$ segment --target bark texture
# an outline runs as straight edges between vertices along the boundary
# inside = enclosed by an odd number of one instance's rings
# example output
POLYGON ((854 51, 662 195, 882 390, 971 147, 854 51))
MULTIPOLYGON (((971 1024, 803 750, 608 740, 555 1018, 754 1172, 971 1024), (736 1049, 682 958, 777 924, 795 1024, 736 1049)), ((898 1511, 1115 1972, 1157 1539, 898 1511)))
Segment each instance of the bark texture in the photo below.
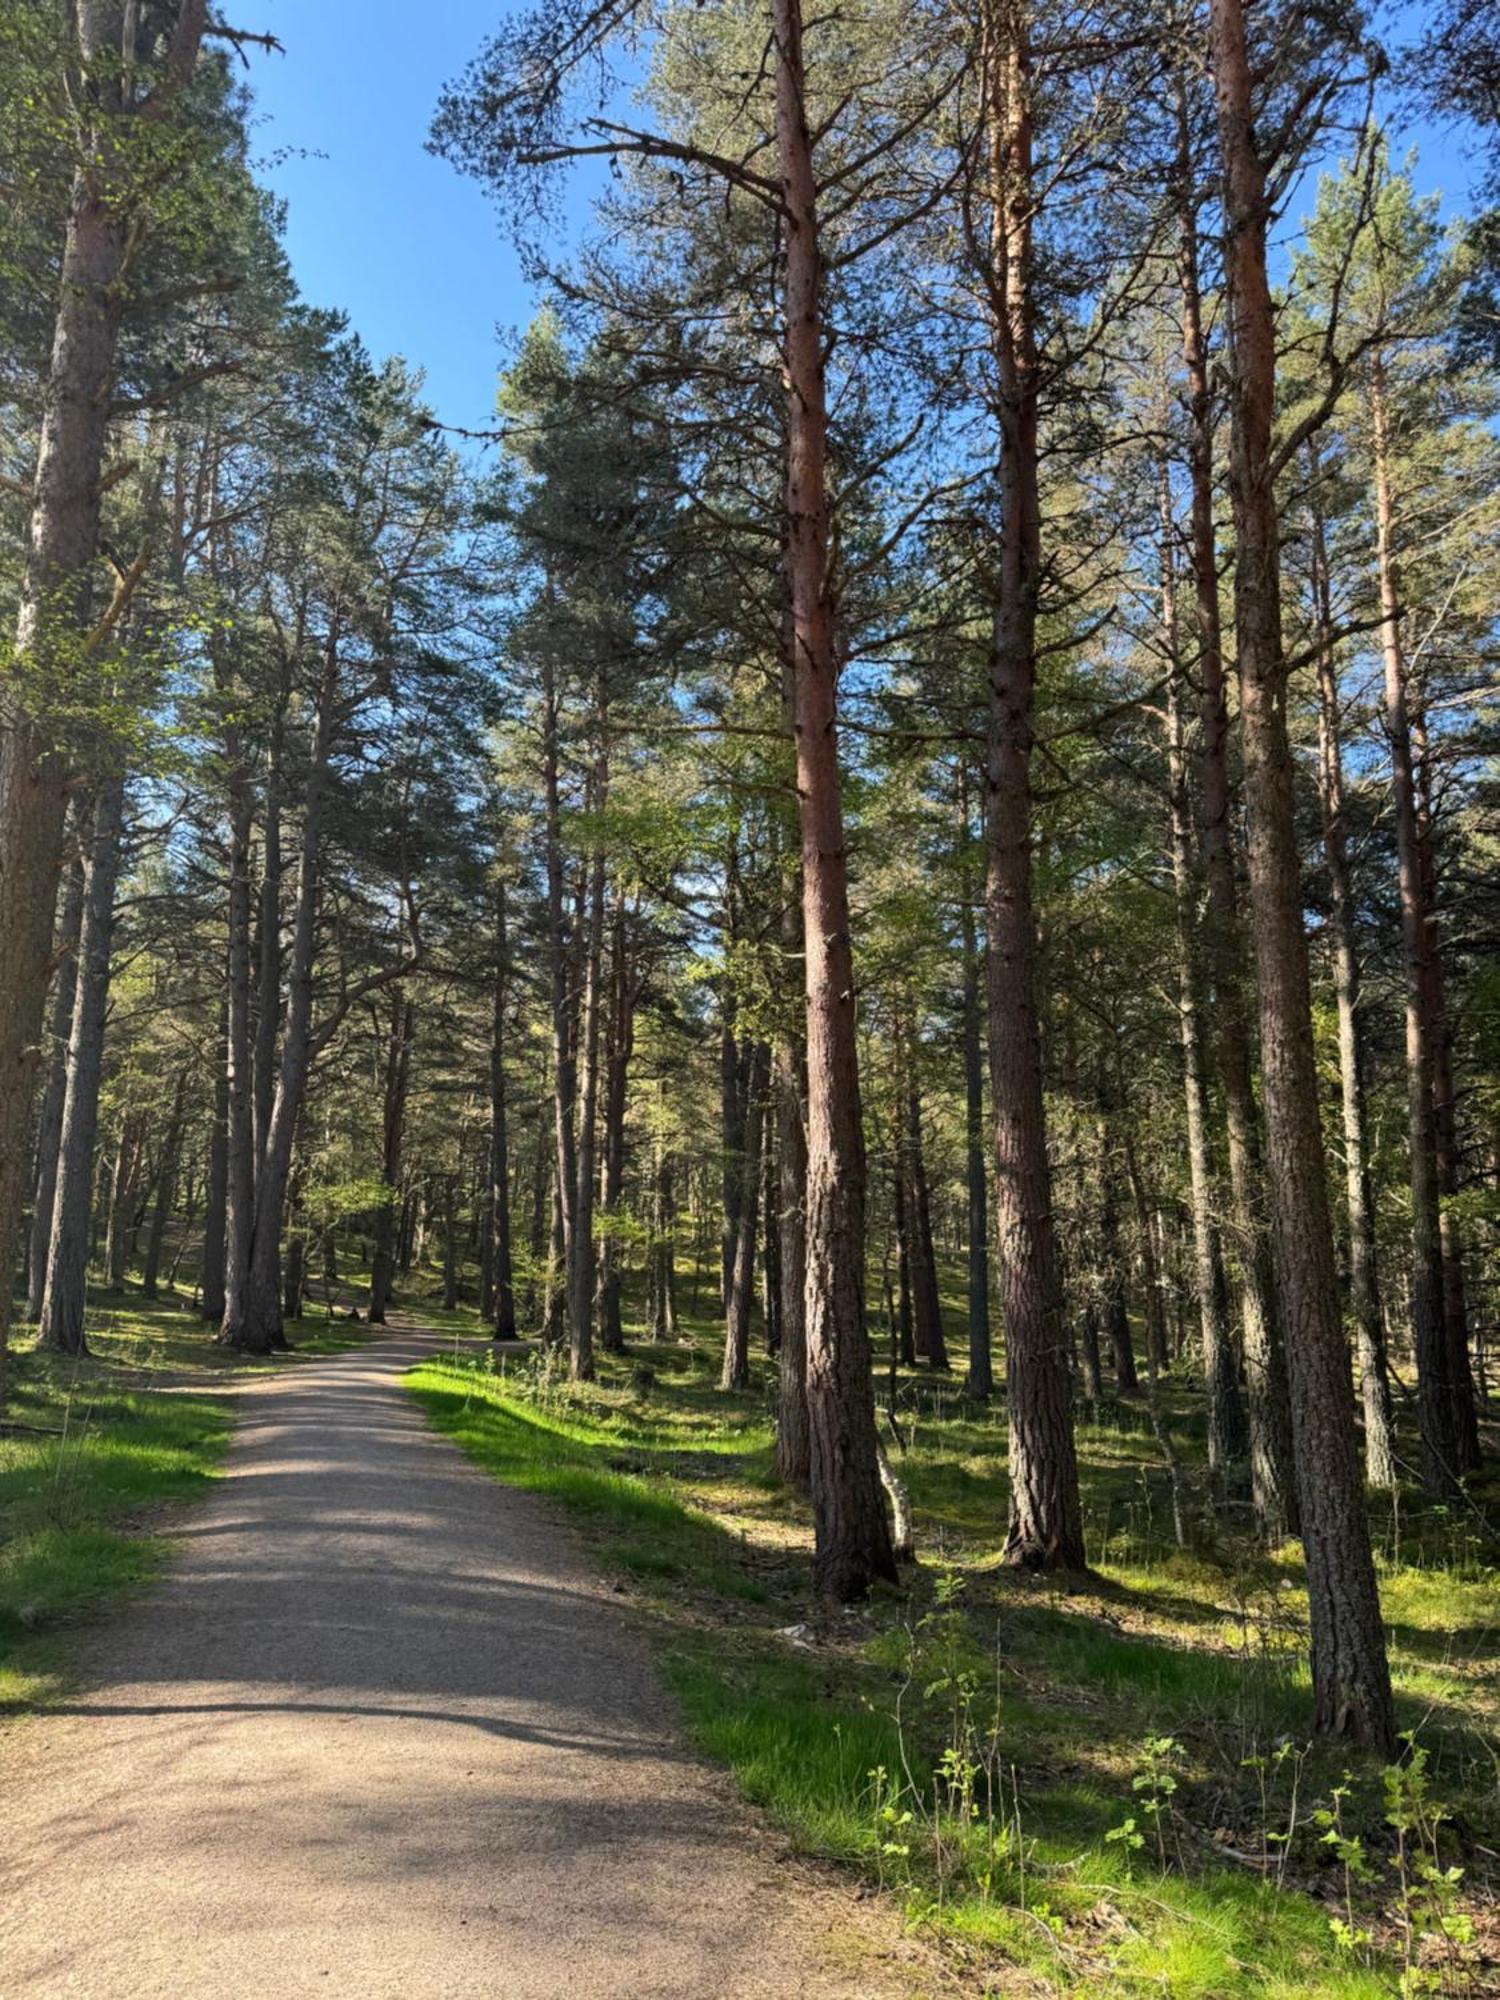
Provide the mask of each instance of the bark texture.
POLYGON ((164 57, 153 71, 119 61, 127 30, 143 32, 135 9, 101 0, 80 0, 74 12, 82 151, 68 201, 51 353, 42 398, 28 533, 18 604, 15 671, 0 695, 0 1157, 0 1353, 0 1409, 4 1404, 14 1262, 26 1184, 32 1092, 40 1055, 65 814, 67 766, 37 712, 46 710, 49 687, 67 681, 107 632, 105 623, 89 631, 91 574, 98 548, 102 467, 125 290, 121 281, 142 197, 129 160, 132 124, 164 117, 194 67, 205 21, 205 0, 187 0, 148 27, 164 30, 164 57))
POLYGON ((1079 1569, 1085 1562, 1074 1431, 1069 1350, 1056 1248, 1035 987, 1037 944, 1032 898, 1030 785, 1041 552, 1038 439, 1038 380, 1031 285, 1033 206, 1031 78, 1028 11, 1021 0, 997 0, 986 16, 987 143, 991 216, 991 335, 999 386, 1001 527, 989 668, 989 723, 985 811, 989 1031, 996 1173, 996 1241, 1006 1345, 1009 1428, 1010 1514, 1005 1559, 1028 1568, 1079 1569))
POLYGON ((91 1196, 111 964, 111 953, 124 798, 124 779, 115 775, 101 781, 95 803, 79 949, 79 968, 68 1054, 68 1072, 59 1160, 38 1337, 39 1346, 58 1352, 80 1354, 86 1351, 85 1322, 91 1196))
POLYGON ((1323 1157, 1286 702, 1286 667, 1281 638, 1279 538, 1273 445, 1276 375, 1275 318, 1266 270, 1267 178, 1257 149, 1243 0, 1212 0, 1210 36, 1228 226, 1226 272, 1233 344, 1231 489, 1236 531, 1235 602, 1254 927, 1276 1269, 1290 1367, 1302 1536, 1308 1575, 1315 1727, 1390 1752, 1394 1742, 1393 1707, 1353 1415, 1348 1351, 1343 1332, 1323 1157))
POLYGON ((802 862, 807 1022, 806 1324, 807 1396, 815 1535, 814 1579, 820 1595, 847 1602, 897 1573, 880 1480, 864 1290, 866 1170, 860 1097, 854 985, 836 721, 838 665, 833 619, 826 433, 825 333, 817 184, 807 112, 801 0, 772 0, 776 137, 785 221, 783 333, 787 388, 785 501, 796 763, 802 862))
POLYGON ((1333 977, 1338 1023, 1340 1084, 1349 1252, 1349 1294, 1363 1407, 1366 1484, 1375 1490, 1392 1490, 1397 1482, 1393 1411, 1380 1295, 1366 1119, 1363 1037, 1360 1009, 1360 967, 1355 934, 1354 895, 1346 829, 1339 692, 1334 650, 1330 576, 1318 492, 1318 465, 1311 463, 1313 587, 1318 628, 1319 788, 1325 861, 1328 873, 1333 977))
POLYGON ((1172 674, 1166 697, 1171 848, 1178 965, 1178 1005, 1183 1065, 1193 1247, 1194 1288, 1198 1309, 1203 1373, 1208 1401, 1208 1459, 1211 1478, 1222 1497, 1248 1477, 1248 1431, 1229 1328, 1228 1302, 1215 1200, 1215 1180, 1209 1142, 1210 1113, 1202 1018, 1202 989, 1197 921, 1198 889, 1183 712, 1182 676, 1172 546, 1174 527, 1165 474, 1162 486, 1163 544, 1163 626, 1172 674))
POLYGON ((1191 513, 1190 547, 1195 594, 1200 702, 1198 818, 1205 896, 1202 929, 1204 971, 1212 994, 1212 1037, 1228 1142, 1233 1243, 1238 1271, 1246 1387, 1252 1497, 1261 1531, 1273 1543, 1295 1526, 1296 1507, 1287 1376, 1276 1312, 1274 1275, 1265 1209, 1265 1177, 1253 1076, 1253 1034, 1245 978, 1245 951, 1235 867, 1227 694, 1219 599, 1219 573, 1213 509, 1213 407, 1199 287, 1196 223, 1184 165, 1179 271, 1183 301, 1183 352, 1189 392, 1191 513))
MULTIPOLYGON (((983 1095, 984 1041, 981 990, 981 957, 976 938, 973 910, 966 884, 962 910, 963 984, 963 1035, 965 1103, 965 1172, 967 1207, 967 1282, 968 1340, 967 1393, 975 1400, 988 1401, 994 1389, 990 1311, 988 1184, 983 1095)), ((967 799, 963 816, 967 835, 967 799)))
POLYGON ((723 1390, 741 1390, 749 1386, 749 1358, 756 1245, 758 1232, 762 1150, 769 1067, 769 1047, 759 1042, 752 1047, 747 1084, 741 1183, 736 1203, 736 1234, 730 1279, 721 1385, 723 1390))
POLYGON ((79 943, 84 897, 85 863, 79 855, 69 869, 59 918, 48 1032, 49 1060, 47 1082, 37 1123, 32 1219, 27 1260, 27 1320, 36 1321, 41 1313, 56 1188, 67 1081, 68 1051, 77 981, 79 943))

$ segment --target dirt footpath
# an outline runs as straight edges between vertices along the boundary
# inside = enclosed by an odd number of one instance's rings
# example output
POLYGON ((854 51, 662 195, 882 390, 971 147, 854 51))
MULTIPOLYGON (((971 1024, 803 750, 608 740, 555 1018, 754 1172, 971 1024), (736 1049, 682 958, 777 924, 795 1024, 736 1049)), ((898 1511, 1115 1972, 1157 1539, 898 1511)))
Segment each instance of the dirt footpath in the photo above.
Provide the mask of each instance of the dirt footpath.
POLYGON ((161 1584, 97 1633, 87 1664, 90 1691, 0 1738, 0 2000, 169 2000, 787 2000, 864 2000, 916 1991, 907 1965, 853 1951, 853 1901, 776 1864, 776 1845, 677 1737, 671 1707, 624 1615, 588 1571, 568 1534, 535 1500, 491 1482, 430 1430, 399 1378, 439 1340, 406 1333, 246 1389, 224 1479, 181 1529, 181 1549, 161 1584))

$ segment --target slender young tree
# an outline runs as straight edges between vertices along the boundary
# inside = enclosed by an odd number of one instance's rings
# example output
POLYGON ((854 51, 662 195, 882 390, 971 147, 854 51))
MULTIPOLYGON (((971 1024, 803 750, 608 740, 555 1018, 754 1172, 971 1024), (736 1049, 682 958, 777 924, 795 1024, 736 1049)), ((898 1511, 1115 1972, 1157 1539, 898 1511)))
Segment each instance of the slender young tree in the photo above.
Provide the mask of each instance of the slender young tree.
POLYGON ((1363 1405, 1366 1483, 1374 1490, 1389 1491, 1397 1485, 1394 1421, 1379 1284, 1367 1121, 1360 965, 1355 932, 1355 896, 1348 847, 1341 736, 1342 716, 1336 657, 1331 575, 1320 490, 1321 466, 1315 445, 1309 445, 1308 485, 1311 520, 1311 578, 1317 637, 1320 808, 1330 901, 1334 987, 1338 1021, 1341 1114, 1344 1143, 1350 1298, 1363 1405))

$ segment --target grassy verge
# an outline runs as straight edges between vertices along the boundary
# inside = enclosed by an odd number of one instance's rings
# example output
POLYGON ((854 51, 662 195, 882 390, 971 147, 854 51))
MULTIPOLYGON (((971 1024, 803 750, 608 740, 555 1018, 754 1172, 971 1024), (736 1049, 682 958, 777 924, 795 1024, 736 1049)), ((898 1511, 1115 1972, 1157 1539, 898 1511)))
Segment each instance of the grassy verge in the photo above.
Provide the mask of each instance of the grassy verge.
POLYGON ((163 1505, 195 1498, 215 1475, 232 1427, 232 1407, 212 1393, 213 1378, 262 1371, 361 1344, 364 1329, 313 1320, 293 1329, 296 1352, 266 1362, 235 1355, 217 1344, 195 1315, 170 1298, 150 1303, 125 1290, 103 1294, 90 1309, 87 1328, 90 1355, 73 1362, 40 1354, 22 1337, 12 1358, 12 1394, 0 1436, 0 1712, 41 1706, 65 1686, 70 1641, 81 1621, 156 1574, 168 1549, 167 1541, 153 1531, 163 1505), (203 1391, 181 1384, 184 1376, 203 1379, 203 1391))
MULTIPOLYGON (((1426 1795, 1399 1808, 1427 1829, 1405 1837, 1440 1867, 1466 1866, 1462 1885, 1400 1888, 1382 1773, 1306 1744, 1305 1604, 1295 1550, 1264 1553, 1200 1518, 1191 1554, 1174 1548, 1159 1449, 1143 1411, 1123 1404, 1082 1427, 1081 1444, 1097 1582, 1075 1591, 1002 1572, 993 1557, 1004 1514, 1003 1423, 932 1379, 904 1378, 898 1390, 923 1558, 903 1590, 817 1630, 806 1597, 807 1518, 772 1477, 767 1384, 734 1398, 715 1390, 712 1328, 693 1344, 604 1358, 599 1384, 573 1390, 528 1366, 499 1372, 468 1356, 425 1365, 410 1380, 432 1421, 492 1475, 566 1506, 649 1616, 691 1730, 802 1851, 845 1864, 884 1889, 971 1969, 975 1984, 1195 1996, 1392 1993, 1408 1968, 1410 1990, 1474 1991, 1476 1953, 1461 1933, 1487 1922, 1482 1852, 1495 1835, 1493 1627, 1498 1581, 1467 1526, 1406 1522, 1382 1563, 1402 1719, 1427 1749, 1426 1795), (1357 1849, 1327 1839, 1334 1808, 1357 1849), (1434 1823, 1437 1797, 1453 1801, 1454 1820, 1434 1823)), ((1172 1432, 1186 1465, 1201 1451, 1195 1398, 1185 1386, 1169 1397, 1172 1432)))
POLYGON ((58 1692, 64 1683, 69 1630, 85 1615, 156 1574, 167 1544, 149 1531, 152 1516, 162 1503, 192 1498, 214 1474, 231 1430, 229 1406, 209 1396, 161 1393, 109 1383, 91 1372, 76 1379, 28 1358, 19 1360, 10 1418, 37 1431, 0 1433, 0 1708, 11 1710, 39 1705, 58 1692))
MULTIPOLYGON (((370 1328, 316 1311, 289 1325, 290 1352, 270 1357, 248 1356, 222 1346, 189 1305, 171 1296, 148 1302, 131 1288, 97 1292, 90 1304, 86 1330, 92 1363, 101 1367, 150 1371, 211 1371, 215 1373, 249 1373, 264 1372, 362 1345, 372 1336, 370 1328)), ((25 1351, 24 1335, 19 1345, 25 1351)))

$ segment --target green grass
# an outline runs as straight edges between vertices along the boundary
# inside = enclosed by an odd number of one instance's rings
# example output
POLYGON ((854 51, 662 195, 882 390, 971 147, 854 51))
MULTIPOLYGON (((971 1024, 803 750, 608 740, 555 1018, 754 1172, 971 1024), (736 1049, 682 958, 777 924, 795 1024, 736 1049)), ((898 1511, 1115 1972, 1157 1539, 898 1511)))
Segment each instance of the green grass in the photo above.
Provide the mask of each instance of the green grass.
POLYGON ((109 1383, 90 1371, 73 1374, 33 1358, 19 1357, 9 1419, 59 1436, 16 1431, 0 1438, 0 1709, 33 1707, 56 1695, 65 1682, 70 1630, 81 1619, 156 1574, 167 1549, 152 1530, 162 1503, 191 1499, 213 1476, 232 1429, 227 1404, 208 1395, 162 1393, 109 1383))
MULTIPOLYGON (((93 1360, 119 1368, 164 1371, 262 1372, 298 1361, 338 1353, 364 1344, 378 1330, 313 1311, 288 1326, 291 1353, 268 1357, 247 1356, 222 1345, 188 1302, 167 1294, 157 1301, 146 1301, 132 1288, 96 1292, 91 1298, 86 1333, 93 1360)), ((25 1335, 17 1344, 25 1352, 25 1335)))
MULTIPOLYGON (((1307 1745, 1306 1605, 1297 1550, 1259 1551, 1194 1497, 1197 1548, 1173 1548, 1163 1465, 1144 1412, 1125 1404, 1082 1426, 1080 1443, 1096 1583, 1072 1589, 1002 1571, 994 1558, 1005 1515, 1004 1420, 966 1403, 955 1385, 903 1375, 898 1400, 909 1449, 900 1462, 914 1501, 925 1558, 906 1586, 825 1629, 805 1651, 788 1631, 809 1621, 806 1512, 773 1479, 767 1381, 733 1398, 716 1389, 716 1329, 702 1326, 695 1342, 601 1358, 600 1382, 574 1390, 542 1370, 465 1355, 422 1366, 409 1381, 433 1422, 491 1474, 567 1507, 648 1620, 692 1734, 803 1852, 859 1870, 983 1978, 1110 1994, 1357 1996, 1396 1990, 1379 1770, 1355 1762, 1350 1810, 1366 1835, 1374 1879, 1366 1896, 1380 1963, 1363 1965, 1334 1945, 1336 1871, 1310 1817, 1350 1760, 1307 1745), (1149 1829, 1138 1786, 1148 1736, 1173 1737, 1168 1856, 1111 1836, 1132 1817, 1149 1829), (933 1776, 948 1748, 975 1762, 972 1814, 933 1776), (913 1815, 909 1830, 882 1819, 882 1806, 913 1815), (1296 1778, 1295 1835, 1281 1860, 1296 1778)), ((1435 1790, 1455 1803, 1467 1846, 1493 1837, 1496 1574, 1467 1530, 1462 1565, 1439 1566, 1444 1525, 1413 1518, 1381 1570, 1402 1721, 1430 1747, 1435 1790)), ((1201 1421, 1192 1387, 1170 1391, 1168 1421, 1185 1464, 1201 1459, 1201 1421)))

